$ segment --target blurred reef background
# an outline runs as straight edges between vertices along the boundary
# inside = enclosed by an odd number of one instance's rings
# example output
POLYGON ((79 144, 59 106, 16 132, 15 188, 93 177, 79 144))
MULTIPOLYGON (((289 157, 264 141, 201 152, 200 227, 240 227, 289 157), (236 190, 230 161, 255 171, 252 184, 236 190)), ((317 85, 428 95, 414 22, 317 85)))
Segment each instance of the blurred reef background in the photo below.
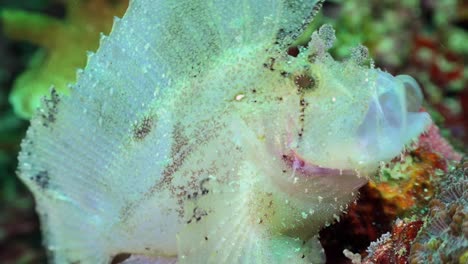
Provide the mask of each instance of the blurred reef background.
MULTIPOLYGON (((468 263, 468 161, 463 159, 468 147, 468 0, 328 0, 305 33, 288 51, 294 56, 298 46, 307 44, 310 33, 326 22, 336 29, 337 40, 331 54, 337 59, 347 58, 354 47, 360 44, 367 46, 376 66, 393 74, 410 74, 420 83, 425 96, 424 109, 430 113, 436 124, 400 157, 380 169, 377 179, 362 188, 358 199, 338 223, 332 223, 321 232, 321 240, 326 250, 328 263, 426 263, 438 260, 443 263, 468 263)), ((48 96, 52 84, 60 94, 68 94, 67 84, 75 81, 77 69, 85 67, 86 51, 98 48, 100 32, 109 33, 114 16, 122 16, 128 4, 128 0, 30 0, 26 1, 0 0, 0 263, 45 263, 47 254, 41 243, 41 235, 32 197, 15 175, 17 164, 16 157, 30 117, 43 96, 48 96)))

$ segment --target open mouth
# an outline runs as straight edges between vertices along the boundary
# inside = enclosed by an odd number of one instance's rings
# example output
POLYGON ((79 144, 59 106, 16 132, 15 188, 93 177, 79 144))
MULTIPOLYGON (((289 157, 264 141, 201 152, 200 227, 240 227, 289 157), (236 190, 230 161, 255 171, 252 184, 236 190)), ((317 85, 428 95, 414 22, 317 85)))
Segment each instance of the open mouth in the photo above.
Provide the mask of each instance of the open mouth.
POLYGON ((304 177, 313 177, 340 176, 359 176, 359 174, 356 170, 346 169, 340 169, 324 167, 317 165, 307 161, 303 158, 295 151, 291 150, 288 154, 283 154, 282 157, 283 162, 296 174, 298 174, 304 177))

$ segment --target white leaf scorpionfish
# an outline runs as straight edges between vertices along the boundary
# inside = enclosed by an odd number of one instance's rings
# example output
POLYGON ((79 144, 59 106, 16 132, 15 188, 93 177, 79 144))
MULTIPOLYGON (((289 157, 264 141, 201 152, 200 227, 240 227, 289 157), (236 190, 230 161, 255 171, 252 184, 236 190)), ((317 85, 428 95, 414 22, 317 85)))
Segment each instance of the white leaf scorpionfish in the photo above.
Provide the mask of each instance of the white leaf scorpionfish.
POLYGON ((297 57, 288 55, 287 49, 320 4, 313 0, 255 0, 236 1, 212 0, 132 0, 124 18, 115 20, 112 34, 102 38, 99 50, 91 55, 69 97, 60 97, 53 92, 32 120, 19 157, 19 175, 34 194, 50 259, 54 263, 110 263, 115 256, 124 253, 133 254, 125 263, 324 263, 324 254, 316 236, 324 225, 333 221, 353 198, 353 194, 374 174, 381 162, 387 162, 396 156, 431 123, 428 113, 419 112, 423 95, 416 82, 409 76, 395 76, 363 64, 362 52, 343 62, 335 61, 327 52, 335 39, 333 29, 326 25, 312 35, 308 48, 301 48, 297 57))

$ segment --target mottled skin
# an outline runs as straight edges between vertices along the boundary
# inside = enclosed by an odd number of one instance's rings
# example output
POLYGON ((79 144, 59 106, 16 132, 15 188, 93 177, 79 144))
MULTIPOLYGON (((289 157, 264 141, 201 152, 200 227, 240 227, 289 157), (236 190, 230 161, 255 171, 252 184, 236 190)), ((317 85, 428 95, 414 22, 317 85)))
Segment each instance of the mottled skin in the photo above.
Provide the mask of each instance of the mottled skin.
POLYGON ((178 263, 320 263, 324 261, 323 251, 315 236, 324 225, 338 219, 359 188, 380 164, 395 156, 431 122, 426 113, 416 113, 422 100, 417 86, 407 77, 396 77, 361 65, 363 58, 357 56, 345 62, 335 62, 326 51, 333 44, 333 30, 326 25, 313 35, 308 50, 302 50, 297 58, 287 55, 286 50, 304 16, 310 13, 315 3, 304 1, 245 1, 235 4, 222 1, 166 1, 134 0, 124 18, 116 23, 109 39, 104 39, 98 52, 91 56, 70 97, 48 102, 33 120, 20 155, 20 176, 35 194, 51 259, 58 263, 106 263, 121 253, 177 259, 178 263))

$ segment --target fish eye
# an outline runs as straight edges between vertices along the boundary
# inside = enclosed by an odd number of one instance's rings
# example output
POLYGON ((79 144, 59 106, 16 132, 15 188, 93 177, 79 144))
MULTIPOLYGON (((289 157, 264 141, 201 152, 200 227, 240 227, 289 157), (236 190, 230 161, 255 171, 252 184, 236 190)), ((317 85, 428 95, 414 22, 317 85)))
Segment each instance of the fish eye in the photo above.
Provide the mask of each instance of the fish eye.
POLYGON ((298 89, 298 91, 312 90, 316 89, 317 85, 317 79, 314 75, 307 73, 302 73, 300 74, 295 76, 294 79, 294 83, 298 89))

